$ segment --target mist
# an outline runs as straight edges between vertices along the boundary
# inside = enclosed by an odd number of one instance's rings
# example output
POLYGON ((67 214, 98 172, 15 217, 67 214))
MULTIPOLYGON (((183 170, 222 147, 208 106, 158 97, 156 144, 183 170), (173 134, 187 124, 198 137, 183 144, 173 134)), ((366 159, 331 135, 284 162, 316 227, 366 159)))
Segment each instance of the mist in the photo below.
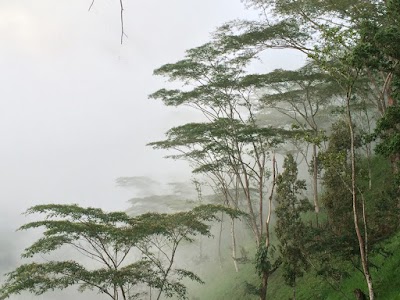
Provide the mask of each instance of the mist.
MULTIPOLYGON (((125 31, 127 35, 120 45, 119 3, 113 0, 96 0, 92 9, 87 11, 91 1, 73 0, 52 1, 48 0, 0 1, 0 70, 1 89, 0 134, 2 146, 0 150, 0 200, 1 243, 0 248, 0 270, 3 275, 21 263, 20 254, 35 237, 15 230, 30 219, 21 214, 33 205, 47 203, 76 203, 80 205, 98 207, 108 210, 130 210, 132 214, 145 211, 146 207, 135 210, 134 204, 140 199, 178 193, 168 183, 188 181, 190 170, 186 163, 163 159, 165 153, 146 147, 147 143, 160 139, 170 127, 198 117, 184 110, 168 109, 160 103, 147 99, 147 95, 162 87, 163 81, 152 76, 153 69, 182 57, 185 50, 206 42, 214 29, 228 20, 247 16, 253 12, 245 10, 240 0, 204 1, 132 1, 125 3, 125 31), (148 178, 148 183, 134 188, 122 188, 115 180, 123 176, 148 178)), ((100 295, 79 294, 71 289, 61 292, 36 296, 25 294, 10 299, 70 299, 74 297, 89 299, 101 299, 100 295)), ((275 69, 278 59, 260 68, 275 69)))

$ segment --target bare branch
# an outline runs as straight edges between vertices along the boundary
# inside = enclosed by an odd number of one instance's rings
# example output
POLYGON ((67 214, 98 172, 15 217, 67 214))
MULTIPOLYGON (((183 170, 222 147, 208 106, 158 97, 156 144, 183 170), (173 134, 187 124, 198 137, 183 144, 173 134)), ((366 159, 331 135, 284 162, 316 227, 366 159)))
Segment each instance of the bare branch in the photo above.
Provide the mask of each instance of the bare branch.
MULTIPOLYGON (((123 0, 119 0, 120 12, 120 16, 121 32, 120 41, 121 45, 123 43, 123 39, 124 37, 128 37, 125 32, 124 27, 124 9, 123 0)), ((92 8, 96 0, 92 0, 90 6, 89 6, 88 10, 89 12, 92 8)))
POLYGON ((95 0, 92 0, 92 1, 88 9, 88 11, 90 11, 94 4, 95 0))
POLYGON ((123 0, 120 0, 120 14, 121 30, 121 39, 120 41, 122 45, 124 36, 127 37, 126 33, 125 35, 124 27, 124 23, 123 10, 124 12, 123 0))

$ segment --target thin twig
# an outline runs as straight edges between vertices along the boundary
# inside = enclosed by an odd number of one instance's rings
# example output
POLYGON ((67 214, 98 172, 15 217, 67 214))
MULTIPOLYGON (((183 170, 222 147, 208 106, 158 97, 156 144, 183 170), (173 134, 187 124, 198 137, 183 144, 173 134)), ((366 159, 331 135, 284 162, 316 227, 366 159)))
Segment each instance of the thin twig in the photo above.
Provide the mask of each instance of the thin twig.
POLYGON ((121 43, 122 45, 124 36, 127 37, 127 35, 125 33, 124 29, 124 25, 123 10, 124 12, 123 0, 120 0, 120 13, 121 29, 121 43))
MULTIPOLYGON (((121 45, 123 43, 123 39, 124 37, 128 37, 125 32, 124 27, 124 13, 123 15, 124 9, 123 0, 119 0, 120 8, 120 14, 121 32, 120 41, 121 45)), ((88 9, 89 12, 92 8, 95 2, 95 0, 92 0, 92 1, 88 9)))
POLYGON ((94 4, 95 0, 92 0, 92 1, 88 9, 89 12, 94 4))

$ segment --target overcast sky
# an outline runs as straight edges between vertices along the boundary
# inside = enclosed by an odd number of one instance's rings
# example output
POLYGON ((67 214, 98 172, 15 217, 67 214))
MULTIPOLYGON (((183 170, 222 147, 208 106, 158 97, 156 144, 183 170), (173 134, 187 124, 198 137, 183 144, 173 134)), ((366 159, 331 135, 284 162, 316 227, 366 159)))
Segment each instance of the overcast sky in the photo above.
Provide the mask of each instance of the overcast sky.
POLYGON ((154 68, 181 58, 185 50, 207 41, 210 32, 223 22, 240 16, 244 11, 239 0, 207 1, 174 0, 170 1, 131 1, 125 5, 125 29, 128 36, 123 45, 119 45, 119 12, 118 2, 114 0, 96 0, 91 12, 87 11, 90 1, 74 0, 61 1, 43 0, 20 1, 0 0, 0 99, 1 103, 0 118, 0 170, 2 211, 8 218, 34 204, 48 202, 75 202, 112 209, 126 208, 127 192, 116 188, 114 182, 116 177, 137 175, 178 176, 181 169, 175 163, 162 159, 163 154, 144 146, 149 142, 162 137, 164 132, 179 119, 181 113, 164 108, 161 103, 147 99, 147 95, 163 86, 163 79, 151 76, 154 68))
MULTIPOLYGON (((9 235, 26 220, 20 213, 32 205, 44 203, 77 203, 108 209, 127 209, 131 191, 115 187, 115 178, 122 176, 148 176, 161 181, 183 180, 189 173, 185 164, 163 159, 163 153, 144 146, 149 142, 162 138, 165 131, 172 126, 192 117, 184 112, 166 108, 154 100, 148 100, 147 95, 162 87, 164 79, 152 77, 152 70, 165 63, 173 62, 183 57, 185 50, 208 41, 210 32, 226 21, 249 15, 239 0, 130 0, 125 5, 125 30, 128 36, 120 46, 119 8, 117 0, 97 0, 89 13, 90 0, 0 0, 0 183, 0 231, 3 243, 0 248, 0 258, 8 257, 8 262, 17 261, 20 244, 25 246, 21 233, 10 239, 9 235), (5 250, 13 243, 17 245, 17 252, 5 250)), ((270 69, 279 66, 279 60, 273 59, 265 68, 270 69)))

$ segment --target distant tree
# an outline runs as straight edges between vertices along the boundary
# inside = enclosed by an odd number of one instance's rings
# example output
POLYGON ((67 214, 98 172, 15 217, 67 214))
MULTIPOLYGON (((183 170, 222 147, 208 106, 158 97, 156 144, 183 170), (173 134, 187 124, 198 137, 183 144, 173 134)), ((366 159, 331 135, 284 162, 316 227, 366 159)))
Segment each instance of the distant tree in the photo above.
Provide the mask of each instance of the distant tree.
POLYGON ((125 212, 114 212, 108 213, 96 208, 83 208, 76 205, 59 205, 51 204, 34 206, 27 211, 28 214, 38 213, 46 215, 43 220, 31 222, 22 226, 20 230, 44 228, 43 236, 23 251, 22 257, 29 258, 39 254, 48 254, 60 249, 68 248, 78 253, 81 257, 77 260, 52 260, 44 262, 35 262, 23 264, 7 275, 7 279, 0 290, 0 299, 5 299, 15 294, 25 291, 38 295, 57 289, 64 289, 71 286, 79 286, 79 291, 96 290, 114 300, 120 299, 127 300, 136 299, 145 294, 140 287, 146 286, 156 290, 158 300, 162 295, 169 297, 186 298, 186 288, 180 280, 186 278, 202 283, 201 278, 188 270, 173 268, 178 247, 183 241, 191 242, 196 235, 210 235, 210 228, 206 221, 218 220, 215 216, 218 212, 224 211, 234 217, 238 216, 238 212, 219 206, 205 205, 186 212, 171 214, 148 213, 135 217, 129 217, 125 212), (91 267, 87 266, 84 258, 89 259, 91 267))
MULTIPOLYGON (((332 125, 331 134, 328 140, 328 145, 327 150, 321 153, 320 158, 324 170, 323 181, 325 189, 322 198, 323 203, 327 213, 328 221, 330 228, 339 236, 343 236, 347 233, 354 237, 354 231, 351 230, 352 226, 352 198, 350 186, 351 186, 351 170, 349 161, 350 141, 350 136, 347 124, 342 120, 332 125)), ((356 145, 359 147, 361 141, 358 137, 356 145)))
POLYGON ((282 262, 283 275, 286 283, 293 288, 295 300, 296 280, 302 276, 304 272, 308 268, 309 264, 307 260, 305 248, 306 227, 301 218, 301 213, 310 211, 312 208, 307 198, 298 198, 306 188, 305 180, 297 180, 298 174, 297 165, 292 155, 288 154, 284 161, 284 171, 277 177, 276 204, 276 214, 277 218, 275 230, 279 243, 278 248, 281 256, 282 262))
MULTIPOLYGON (((264 75, 259 75, 263 82, 260 84, 262 95, 261 101, 268 114, 264 117, 268 120, 271 111, 277 111, 287 118, 281 126, 290 124, 304 131, 304 134, 299 134, 295 140, 296 144, 300 141, 301 145, 297 147, 302 155, 307 165, 312 176, 313 196, 315 212, 319 214, 318 183, 318 172, 319 168, 317 158, 318 150, 324 139, 323 127, 330 123, 332 119, 331 115, 332 109, 335 105, 333 98, 338 95, 339 90, 336 82, 328 73, 320 69, 314 62, 310 62, 298 70, 292 71, 278 69, 264 75), (312 156, 309 160, 309 146, 312 145, 312 156)), ((283 119, 281 115, 279 119, 283 119)))

